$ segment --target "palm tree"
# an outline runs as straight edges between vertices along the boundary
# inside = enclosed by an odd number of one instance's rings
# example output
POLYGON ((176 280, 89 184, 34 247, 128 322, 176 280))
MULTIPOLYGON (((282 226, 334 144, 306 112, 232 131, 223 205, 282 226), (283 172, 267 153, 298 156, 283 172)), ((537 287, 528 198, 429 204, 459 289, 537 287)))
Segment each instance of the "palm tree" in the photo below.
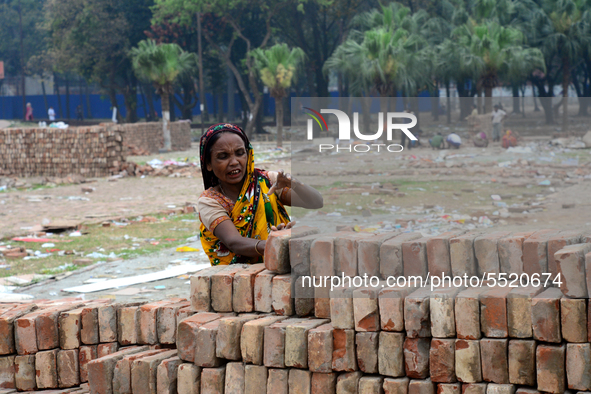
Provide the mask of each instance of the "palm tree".
POLYGON ((584 48, 590 46, 591 38, 586 32, 586 28, 591 22, 591 14, 589 10, 591 3, 587 0, 542 0, 535 2, 539 4, 533 11, 530 28, 532 33, 532 44, 540 49, 550 61, 557 57, 562 67, 563 111, 562 130, 568 132, 568 89, 570 84, 571 70, 584 48))
MULTIPOLYGON (((430 82, 431 55, 424 39, 417 34, 413 34, 401 28, 397 29, 379 27, 363 33, 363 39, 359 42, 352 37, 339 46, 332 55, 325 63, 325 70, 332 70, 341 72, 349 78, 351 91, 357 93, 377 93, 381 98, 394 97, 399 89, 409 97, 417 94, 418 90, 430 82)), ((387 116, 387 100, 381 100, 383 117, 387 116)))
POLYGON ((197 55, 184 51, 176 44, 158 44, 153 40, 143 40, 138 43, 138 47, 132 49, 130 52, 133 68, 139 79, 151 81, 156 89, 156 92, 161 95, 162 105, 163 133, 165 151, 171 151, 171 141, 169 124, 170 118, 170 95, 174 93, 174 83, 179 76, 188 74, 195 69, 197 62, 197 55))
POLYGON ((251 53, 255 61, 255 67, 258 71, 262 81, 270 90, 270 95, 275 99, 277 132, 277 146, 282 147, 283 111, 283 99, 287 96, 288 90, 296 77, 296 70, 298 66, 305 58, 305 53, 301 48, 297 47, 290 50, 287 44, 277 44, 268 49, 258 48, 251 53))
POLYGON ((485 112, 492 112, 492 89, 499 85, 500 78, 511 79, 518 77, 524 78, 537 68, 543 70, 545 66, 542 53, 537 49, 524 47, 524 37, 521 31, 510 27, 504 27, 493 21, 477 24, 472 19, 452 32, 452 37, 457 43, 460 49, 461 59, 460 65, 461 71, 472 73, 480 86, 485 90, 485 112))

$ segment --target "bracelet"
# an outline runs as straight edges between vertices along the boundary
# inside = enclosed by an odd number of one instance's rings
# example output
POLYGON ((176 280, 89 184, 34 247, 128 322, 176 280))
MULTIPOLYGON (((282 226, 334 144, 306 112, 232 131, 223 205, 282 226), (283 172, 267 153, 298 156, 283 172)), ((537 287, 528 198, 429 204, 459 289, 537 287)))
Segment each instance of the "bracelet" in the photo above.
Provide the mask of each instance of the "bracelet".
POLYGON ((255 245, 255 251, 261 256, 263 256, 263 254, 259 252, 258 247, 259 243, 263 241, 261 240, 259 240, 255 245))

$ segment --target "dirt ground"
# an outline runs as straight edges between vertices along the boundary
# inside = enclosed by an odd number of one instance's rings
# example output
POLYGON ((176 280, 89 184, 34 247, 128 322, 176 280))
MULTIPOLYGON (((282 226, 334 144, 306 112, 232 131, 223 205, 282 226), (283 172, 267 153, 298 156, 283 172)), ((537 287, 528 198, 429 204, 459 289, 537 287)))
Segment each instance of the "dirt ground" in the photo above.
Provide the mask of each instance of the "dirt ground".
MULTIPOLYGON (((333 153, 319 154, 312 145, 304 143, 294 144, 292 153, 277 151, 271 155, 273 143, 254 143, 257 167, 272 170, 285 169, 301 180, 317 188, 324 196, 325 206, 319 211, 294 210, 291 215, 298 223, 317 226, 327 233, 342 225, 358 225, 357 230, 387 229, 396 228, 434 234, 453 229, 467 229, 487 232, 501 230, 519 231, 546 228, 575 230, 591 233, 591 149, 573 149, 551 144, 554 127, 543 127, 535 133, 522 132, 521 150, 507 151, 495 143, 484 149, 465 144, 458 150, 431 150, 425 140, 421 147, 400 153, 333 153)), ((87 223, 99 223, 105 220, 146 215, 196 202, 203 188, 199 171, 194 171, 195 177, 166 177, 162 176, 126 177, 112 181, 102 178, 88 184, 65 185, 56 187, 34 186, 25 190, 10 189, 0 193, 0 241, 15 235, 26 235, 29 228, 47 219, 72 219, 87 223), (83 186, 95 187, 94 192, 85 194, 81 191, 83 186)), ((183 259, 194 264, 208 263, 203 253, 181 254, 172 249, 166 249, 148 256, 96 265, 81 272, 74 272, 63 280, 23 289, 28 294, 44 298, 54 298, 64 296, 61 290, 100 276, 123 277, 164 269, 172 261, 183 259)), ((88 294, 87 298, 99 296, 121 300, 142 299, 155 299, 188 294, 187 276, 133 286, 137 291, 133 294, 115 294, 117 289, 88 294), (166 286, 159 291, 154 286, 166 286)), ((198 162, 198 144, 194 143, 191 150, 163 155, 132 157, 127 159, 143 165, 154 159, 198 162)), ((431 123, 424 126, 428 130, 444 129, 466 134, 466 125, 439 125, 431 123)), ((576 129, 584 131, 586 120, 581 119, 576 129)), ((35 185, 39 180, 29 179, 28 183, 35 185)), ((287 128, 286 135, 296 130, 287 128)))

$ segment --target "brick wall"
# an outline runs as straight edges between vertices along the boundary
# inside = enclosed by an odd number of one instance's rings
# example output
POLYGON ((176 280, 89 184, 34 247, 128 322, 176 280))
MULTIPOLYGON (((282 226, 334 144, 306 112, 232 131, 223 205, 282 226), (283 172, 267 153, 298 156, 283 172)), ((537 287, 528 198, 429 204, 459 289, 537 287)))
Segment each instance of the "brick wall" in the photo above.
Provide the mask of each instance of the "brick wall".
MULTIPOLYGON (((77 174, 89 177, 109 176, 112 169, 117 168, 121 162, 125 161, 125 146, 133 145, 155 154, 163 145, 161 122, 115 125, 106 125, 61 129, 48 128, 40 129, 33 128, 25 129, 0 129, 0 175, 7 175, 23 177, 36 176, 63 176, 77 174)), ((171 137, 173 150, 185 150, 191 147, 190 122, 171 122, 171 137)))
POLYGON ((61 129, 48 128, 42 129, 0 129, 0 175, 9 175, 22 177, 35 176, 64 176, 74 174, 78 174, 88 177, 109 176, 109 168, 117 166, 121 160, 125 160, 122 143, 123 137, 122 132, 113 127, 94 126, 88 127, 61 129))
MULTIPOLYGON (((157 153, 163 146, 162 122, 150 122, 148 123, 122 124, 117 126, 117 129, 124 132, 124 146, 130 145, 147 151, 153 153, 157 153)), ((191 145, 191 135, 190 122, 186 121, 170 122, 171 134, 171 143, 173 151, 180 151, 190 149, 191 145)))

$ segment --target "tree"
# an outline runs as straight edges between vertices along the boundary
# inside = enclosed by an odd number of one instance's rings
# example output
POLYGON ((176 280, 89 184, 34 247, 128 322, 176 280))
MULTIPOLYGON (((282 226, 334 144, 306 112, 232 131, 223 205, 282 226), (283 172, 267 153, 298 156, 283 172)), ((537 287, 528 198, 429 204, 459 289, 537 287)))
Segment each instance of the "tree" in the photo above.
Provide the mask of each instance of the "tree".
POLYGON ((156 0, 154 21, 157 22, 166 17, 171 17, 172 21, 185 25, 193 23, 195 15, 199 12, 216 16, 215 27, 204 26, 203 36, 206 40, 217 52, 235 76, 236 81, 251 114, 246 126, 246 132, 250 137, 254 129, 257 116, 263 101, 263 97, 257 84, 256 71, 252 54, 253 49, 266 47, 272 33, 271 20, 287 2, 286 0, 156 0), (238 59, 232 56, 237 40, 243 44, 244 57, 238 59), (220 34, 216 34, 223 29, 231 30, 230 34, 224 31, 220 34), (248 88, 245 82, 244 73, 248 81, 248 88))
POLYGON ((108 95, 113 106, 118 106, 115 95, 119 92, 124 95, 128 122, 135 122, 137 118, 137 80, 132 71, 129 50, 145 37, 144 31, 150 27, 151 9, 154 0, 87 0, 83 2, 76 0, 47 0, 45 7, 45 26, 50 36, 50 47, 57 71, 65 73, 74 72, 84 76, 86 80, 96 82, 108 95))
POLYGON ((162 104, 163 132, 164 142, 164 151, 171 151, 171 141, 169 124, 170 118, 170 95, 174 93, 173 87, 176 79, 181 76, 188 74, 195 69, 197 61, 196 55, 184 51, 176 44, 157 44, 152 40, 144 40, 139 42, 138 47, 132 49, 130 53, 132 60, 133 69, 139 78, 151 81, 156 89, 157 93, 161 94, 162 104))
MULTIPOLYGON (((21 79, 20 89, 23 100, 23 119, 26 111, 25 106, 26 102, 25 91, 25 77, 33 74, 32 70, 28 67, 28 62, 32 57, 40 54, 45 49, 45 32, 39 28, 38 23, 42 18, 43 2, 36 0, 5 0, 0 3, 0 60, 4 60, 5 72, 8 75, 20 75, 21 79)), ((3 81, 0 78, 0 88, 3 81)))
POLYGON ((283 99, 287 96, 289 88, 296 76, 296 70, 299 65, 305 58, 305 54, 301 48, 294 48, 290 50, 287 44, 277 44, 268 49, 257 49, 253 51, 252 55, 255 61, 255 65, 265 86, 269 87, 270 95, 275 99, 277 131, 277 146, 282 147, 283 113, 283 99))
POLYGON ((591 39, 586 32, 586 28, 591 22, 591 16, 589 9, 591 2, 587 0, 539 0, 533 11, 530 26, 532 37, 532 44, 540 49, 544 54, 547 64, 557 58, 561 67, 563 96, 562 103, 563 110, 562 131, 568 131, 568 91, 571 80, 571 73, 573 66, 585 47, 589 46, 591 39))
POLYGON ((543 54, 536 48, 528 48, 524 46, 524 36, 522 32, 514 28, 504 27, 493 21, 478 24, 471 20, 454 31, 452 35, 461 49, 460 54, 460 67, 467 72, 472 72, 477 84, 483 88, 485 93, 485 113, 492 112, 492 89, 499 85, 501 78, 509 79, 524 78, 537 68, 544 70, 543 54))
MULTIPOLYGON (((283 12, 277 13, 273 20, 273 27, 281 38, 290 46, 299 47, 303 50, 307 58, 304 68, 306 74, 305 83, 309 95, 321 97, 329 96, 329 76, 323 70, 324 64, 338 46, 344 42, 350 29, 350 23, 354 16, 369 9, 372 1, 366 0, 292 0, 287 2, 283 12)), ((339 92, 343 94, 343 86, 339 82, 339 92)))

